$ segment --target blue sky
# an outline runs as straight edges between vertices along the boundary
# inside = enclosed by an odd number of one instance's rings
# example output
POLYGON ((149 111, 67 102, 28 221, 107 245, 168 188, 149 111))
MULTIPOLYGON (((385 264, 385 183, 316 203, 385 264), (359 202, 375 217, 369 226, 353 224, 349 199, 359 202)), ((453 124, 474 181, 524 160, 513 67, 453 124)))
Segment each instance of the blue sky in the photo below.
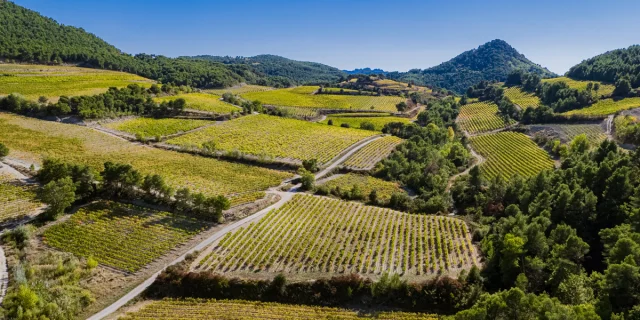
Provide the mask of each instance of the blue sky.
POLYGON ((215 55, 248 56, 265 53, 281 55, 293 59, 320 62, 343 69, 368 67, 402 71, 433 66, 493 39, 505 40, 530 59, 557 73, 563 73, 580 61, 605 51, 640 43, 640 0, 612 0, 608 2, 587 0, 476 1, 450 0, 446 1, 414 0, 397 1, 381 0, 321 1, 253 0, 214 1, 120 0, 99 1, 93 0, 14 0, 19 4, 65 24, 84 28, 128 53, 151 53, 171 56, 208 54, 215 55))

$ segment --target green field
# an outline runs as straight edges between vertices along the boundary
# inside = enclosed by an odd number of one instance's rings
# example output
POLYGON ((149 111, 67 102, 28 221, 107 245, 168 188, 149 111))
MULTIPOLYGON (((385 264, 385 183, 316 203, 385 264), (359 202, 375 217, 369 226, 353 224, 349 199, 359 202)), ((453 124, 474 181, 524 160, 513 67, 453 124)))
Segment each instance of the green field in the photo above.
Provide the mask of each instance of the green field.
POLYGON ((65 66, 20 65, 12 64, 0 64, 0 95, 7 95, 13 93, 19 93, 31 100, 36 100, 41 96, 47 97, 51 101, 56 101, 61 96, 93 95, 106 92, 109 87, 125 87, 130 84, 136 84, 147 87, 151 86, 153 81, 131 74, 113 71, 65 66))
POLYGON ((404 141, 402 139, 394 136, 385 136, 368 144, 359 150, 346 160, 342 165, 344 167, 353 170, 372 170, 376 164, 389 156, 398 145, 404 141))
POLYGON ((542 81, 547 83, 564 82, 571 88, 582 90, 586 90, 588 83, 600 83, 600 88, 597 92, 598 97, 602 95, 607 96, 611 95, 615 89, 615 86, 611 84, 607 84, 597 81, 584 81, 571 79, 567 77, 559 77, 557 78, 543 79, 542 81))
POLYGON ((328 124, 328 120, 332 120, 334 126, 340 126, 343 124, 348 124, 352 128, 359 128, 363 122, 367 122, 372 123, 377 131, 382 131, 382 129, 387 123, 396 122, 409 123, 412 121, 408 118, 396 117, 381 117, 377 116, 371 117, 354 117, 350 116, 344 117, 334 115, 330 115, 320 123, 328 124))
POLYGON ((603 116, 616 113, 617 112, 640 107, 640 97, 632 97, 616 101, 612 99, 606 99, 598 101, 594 104, 585 108, 573 110, 563 113, 565 115, 580 115, 599 116, 603 116))
POLYGON ((111 202, 98 202, 82 208, 63 223, 53 225, 44 232, 43 239, 46 244, 61 250, 69 252, 82 257, 93 257, 100 263, 129 272, 135 272, 156 259, 166 254, 178 245, 207 228, 206 224, 197 220, 172 214, 139 207, 111 202))
POLYGON ((231 233, 204 251, 194 263, 195 271, 208 270, 219 273, 255 276, 257 272, 269 275, 281 273, 313 278, 318 274, 325 276, 356 273, 367 276, 378 276, 386 272, 407 276, 418 276, 427 277, 451 270, 467 269, 476 264, 474 247, 466 224, 461 220, 442 216, 409 214, 378 207, 368 206, 358 203, 306 195, 296 195, 293 199, 255 223, 231 233))
POLYGON ((43 156, 50 156, 69 161, 87 164, 102 171, 104 162, 109 161, 130 164, 144 174, 160 174, 172 187, 188 187, 195 191, 212 195, 223 194, 228 196, 251 191, 263 191, 270 187, 279 185, 281 181, 292 176, 290 173, 283 172, 196 156, 137 145, 85 127, 46 121, 0 113, 0 142, 8 146, 11 151, 10 156, 28 162, 40 163, 43 156))
POLYGON ((462 130, 469 132, 471 134, 479 133, 503 128, 513 123, 512 119, 508 124, 498 115, 498 107, 495 103, 483 101, 485 102, 478 102, 465 105, 462 106, 459 114, 457 120, 456 120, 462 130))
POLYGON ((297 305, 236 300, 199 300, 195 299, 177 300, 166 299, 158 301, 153 301, 143 307, 139 310, 128 313, 119 320, 145 320, 149 319, 166 320, 236 320, 240 319, 249 320, 277 319, 288 320, 298 319, 343 320, 436 320, 437 316, 425 314, 401 312, 379 312, 369 315, 360 311, 328 307, 297 305))
POLYGON ((220 100, 220 96, 206 93, 190 93, 184 94, 156 98, 153 100, 159 103, 167 101, 172 101, 180 98, 185 99, 187 104, 186 108, 196 110, 215 113, 218 114, 229 114, 233 112, 240 112, 242 109, 233 105, 220 100))
POLYGON ((522 176, 527 177, 533 176, 546 169, 554 169, 554 164, 547 152, 538 147, 533 141, 524 134, 512 132, 500 132, 500 133, 478 136, 470 139, 473 149, 483 156, 487 160, 480 167, 486 179, 491 180, 498 175, 502 175, 506 179, 517 173, 522 176))
POLYGON ((236 150, 241 153, 261 157, 302 160, 315 158, 321 163, 325 163, 335 157, 342 151, 361 140, 377 134, 376 132, 356 129, 349 129, 297 120, 265 115, 251 115, 228 121, 178 137, 168 140, 167 143, 190 148, 201 148, 204 143, 214 142, 217 150, 222 151, 232 151, 236 150))
POLYGON ((307 86, 302 87, 241 94, 242 97, 249 100, 257 100, 267 105, 331 109, 362 110, 373 110, 389 112, 397 112, 395 105, 404 100, 403 98, 392 96, 360 96, 348 95, 312 94, 320 87, 307 86))
POLYGON ((508 87, 504 89, 504 95, 512 102, 518 105, 523 109, 525 109, 528 107, 537 108, 541 103, 539 97, 532 93, 524 91, 519 87, 508 87))
POLYGON ((391 182, 365 175, 350 173, 334 179, 331 179, 322 185, 326 186, 331 193, 337 190, 341 192, 350 191, 353 189, 354 185, 358 187, 367 201, 370 193, 375 189, 379 200, 386 202, 390 199, 393 193, 401 193, 405 192, 397 183, 391 182))
POLYGON ((10 177, 0 174, 0 224, 23 218, 34 213, 34 211, 43 205, 36 199, 36 186, 26 186, 10 177))
POLYGON ((136 118, 113 122, 103 125, 103 126, 107 128, 124 132, 146 139, 171 135, 189 131, 194 129, 215 123, 211 121, 170 118, 157 119, 153 118, 136 118))
POLYGON ((253 85, 244 85, 230 88, 220 89, 207 89, 203 91, 209 93, 216 95, 221 96, 227 92, 238 95, 244 93, 259 92, 272 90, 275 88, 265 86, 253 85))

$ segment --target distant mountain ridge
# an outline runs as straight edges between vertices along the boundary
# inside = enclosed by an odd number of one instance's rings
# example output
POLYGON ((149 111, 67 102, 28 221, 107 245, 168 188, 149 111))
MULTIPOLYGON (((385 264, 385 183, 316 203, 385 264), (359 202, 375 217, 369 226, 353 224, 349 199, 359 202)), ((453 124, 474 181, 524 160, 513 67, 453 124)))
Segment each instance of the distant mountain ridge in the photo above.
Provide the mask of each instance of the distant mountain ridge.
POLYGON ((544 78, 558 76, 545 68, 532 62, 503 40, 496 39, 471 50, 465 52, 442 64, 424 70, 414 69, 407 72, 391 72, 386 75, 392 79, 405 82, 413 82, 419 85, 430 85, 445 88, 460 93, 464 92, 468 87, 482 80, 489 80, 504 81, 509 73, 514 70, 519 69, 532 73, 538 74, 544 78))
POLYGON ((265 54, 251 57, 237 57, 221 56, 203 55, 187 57, 181 57, 184 58, 198 60, 203 60, 222 63, 226 65, 249 65, 255 72, 263 74, 277 81, 284 81, 288 79, 292 82, 288 85, 331 83, 336 82, 347 74, 341 70, 321 63, 294 60, 275 55, 265 54))
POLYGON ((575 79, 584 80, 593 80, 614 83, 621 78, 625 78, 629 80, 632 87, 640 87, 640 45, 633 45, 627 48, 612 50, 588 59, 574 66, 567 72, 567 76, 575 79))
POLYGON ((351 70, 341 70, 344 72, 350 75, 362 74, 365 75, 381 74, 385 74, 385 76, 388 72, 381 69, 375 68, 377 69, 373 69, 366 67, 368 68, 363 68, 351 70))

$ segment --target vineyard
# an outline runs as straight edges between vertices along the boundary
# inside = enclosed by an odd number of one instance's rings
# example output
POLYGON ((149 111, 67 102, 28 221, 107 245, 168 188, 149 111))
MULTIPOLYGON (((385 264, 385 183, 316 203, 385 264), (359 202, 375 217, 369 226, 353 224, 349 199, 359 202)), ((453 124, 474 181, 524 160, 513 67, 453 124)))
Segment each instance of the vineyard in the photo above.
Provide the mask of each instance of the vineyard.
POLYGON ((321 163, 325 163, 332 159, 345 149, 361 140, 377 134, 371 131, 341 128, 298 120, 265 115, 251 115, 232 120, 175 138, 168 140, 167 143, 190 148, 201 148, 204 143, 214 142, 217 150, 226 151, 232 151, 236 150, 244 154, 248 154, 260 157, 299 160, 316 159, 321 163))
POLYGON ((43 157, 48 156, 68 161, 86 164, 101 170, 105 161, 130 164, 144 174, 160 174, 173 187, 187 187, 196 192, 203 192, 209 195, 223 194, 228 195, 253 191, 261 191, 280 184, 282 180, 292 177, 289 173, 252 166, 157 149, 136 145, 85 127, 46 121, 0 113, 0 142, 10 148, 12 157, 27 162, 40 163, 43 157))
POLYGON ((581 134, 585 134, 592 145, 596 145, 603 141, 607 136, 601 125, 597 124, 579 124, 571 125, 533 125, 528 127, 533 133, 545 130, 551 130, 560 138, 562 142, 567 143, 574 139, 577 136, 581 134))
MULTIPOLYGON (((559 77, 557 78, 543 79, 542 82, 551 83, 560 82, 564 82, 571 88, 582 90, 586 90, 588 83, 599 83, 600 87, 597 93, 597 96, 603 96, 601 95, 607 96, 611 95, 615 89, 615 85, 607 84, 601 82, 595 81, 583 81, 571 79, 567 77, 559 77)), ((597 92, 594 91, 593 90, 594 94, 597 92)))
POLYGON ((128 133, 137 137, 141 137, 146 139, 150 138, 163 137, 188 131, 207 125, 215 123, 214 122, 203 120, 195 120, 171 118, 156 119, 154 118, 135 118, 133 119, 128 119, 123 121, 113 122, 103 125, 104 127, 128 133))
POLYGON ((230 196, 230 201, 231 207, 233 207, 252 202, 262 199, 266 196, 266 193, 262 191, 257 191, 259 192, 249 192, 230 196))
POLYGON ((130 272, 135 272, 156 259, 164 255, 177 246, 203 230, 207 227, 204 223, 197 220, 133 206, 108 202, 98 202, 82 208, 65 222, 53 225, 44 232, 43 239, 46 245, 84 257, 94 257, 99 263, 130 272))
POLYGON ((210 89, 204 90, 205 92, 216 95, 221 96, 225 93, 229 92, 233 94, 238 95, 246 93, 260 92, 272 90, 275 88, 265 86, 253 85, 244 85, 230 88, 220 89, 210 89))
POLYGON ((396 112, 396 104, 404 100, 403 98, 394 96, 364 96, 346 95, 312 94, 320 88, 319 87, 307 86, 301 87, 249 93, 242 94, 242 97, 249 100, 257 100, 266 105, 270 105, 290 107, 300 107, 330 109, 363 110, 373 110, 391 112, 396 112))
POLYGON ((148 319, 169 320, 194 320, 206 319, 235 320, 240 319, 251 320, 274 319, 288 320, 301 319, 333 319, 354 320, 358 319, 365 320, 369 319, 388 320, 436 320, 436 316, 426 314, 399 312, 377 312, 373 314, 364 314, 360 311, 328 307, 296 305, 235 300, 215 300, 193 299, 179 300, 166 299, 159 301, 154 301, 146 305, 139 310, 127 314, 119 320, 144 320, 148 319))
POLYGON ((17 181, 5 176, 0 175, 0 224, 8 222, 22 218, 31 214, 43 205, 36 200, 35 187, 22 185, 17 181))
POLYGON ((376 164, 389 156, 398 145, 404 141, 396 136, 385 136, 368 144, 348 158, 342 165, 345 168, 352 170, 372 170, 376 164))
POLYGON ((131 74, 113 71, 65 66, 22 65, 8 64, 0 64, 0 95, 7 95, 13 93, 19 93, 31 100, 36 100, 41 96, 47 97, 51 101, 56 101, 61 96, 93 95, 105 92, 111 87, 125 87, 130 84, 137 84, 148 87, 153 83, 153 81, 131 74))
POLYGON ((562 114, 566 115, 577 115, 600 116, 604 116, 626 110, 640 107, 640 97, 632 97, 620 100, 606 99, 598 101, 592 105, 585 108, 572 110, 562 114))
POLYGON ((407 124, 411 122, 410 118, 394 117, 391 116, 387 117, 378 116, 368 117, 360 117, 348 116, 344 117, 336 115, 330 115, 320 123, 328 124, 328 121, 331 120, 334 126, 341 126, 342 124, 346 124, 353 128, 360 128, 363 122, 367 122, 373 124, 376 131, 382 131, 382 128, 388 123, 395 122, 399 122, 407 124))
POLYGON ((504 89, 504 95, 512 102, 524 109, 528 107, 537 108, 541 103, 539 97, 532 93, 524 91, 519 87, 508 87, 504 89))
POLYGON ((257 272, 294 274, 301 276, 317 273, 335 274, 356 273, 373 276, 386 272, 400 274, 404 276, 426 276, 448 271, 453 272, 475 265, 475 252, 466 224, 461 220, 441 216, 408 214, 378 207, 366 206, 359 203, 305 195, 297 195, 279 209, 272 211, 258 222, 227 235, 218 243, 213 245, 196 262, 196 270, 209 270, 216 272, 250 275, 257 272))
POLYGON ((243 111, 238 107, 220 100, 220 96, 204 93, 189 93, 187 94, 182 94, 157 98, 153 100, 158 103, 172 101, 181 98, 185 100, 187 109, 191 109, 219 114, 229 114, 233 112, 238 112, 243 111))
POLYGON ((457 120, 456 120, 462 130, 469 132, 470 134, 474 134, 499 129, 507 126, 513 123, 511 119, 511 123, 505 123, 504 119, 498 115, 498 107, 494 102, 480 102, 464 105, 462 106, 459 114, 457 120))
POLYGON ((376 191, 378 199, 384 202, 388 202, 393 193, 401 193, 405 192, 397 183, 391 182, 365 175, 350 173, 328 181, 322 185, 328 188, 330 192, 350 192, 355 185, 359 189, 367 201, 370 193, 374 190, 376 191))
POLYGON ((276 109, 281 111, 290 117, 302 119, 309 119, 314 118, 319 116, 319 109, 299 107, 287 107, 277 106, 276 109))
POLYGON ((523 134, 512 132, 502 132, 494 134, 485 135, 474 137, 470 139, 473 149, 486 158, 486 162, 481 165, 481 168, 485 177, 490 180, 494 178, 498 175, 502 175, 506 179, 517 173, 522 176, 527 177, 535 175, 541 171, 547 169, 553 169, 554 163, 546 152, 538 147, 533 141, 523 134))

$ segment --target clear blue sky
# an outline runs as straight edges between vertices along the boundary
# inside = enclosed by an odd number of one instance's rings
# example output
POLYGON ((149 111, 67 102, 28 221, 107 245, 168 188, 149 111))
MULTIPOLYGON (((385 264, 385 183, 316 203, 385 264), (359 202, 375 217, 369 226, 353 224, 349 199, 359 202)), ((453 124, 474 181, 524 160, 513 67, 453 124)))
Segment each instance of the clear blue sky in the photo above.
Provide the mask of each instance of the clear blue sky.
POLYGON ((150 53, 171 56, 208 54, 215 55, 248 56, 265 53, 281 55, 293 59, 320 62, 343 69, 367 67, 404 71, 414 68, 425 68, 436 65, 460 53, 496 38, 505 40, 530 59, 557 73, 563 73, 581 60, 609 50, 640 43, 640 0, 553 0, 508 1, 418 0, 393 1, 385 0, 318 1, 257 0, 194 0, 190 1, 144 0, 14 0, 19 4, 65 24, 84 28, 128 53, 150 53))

